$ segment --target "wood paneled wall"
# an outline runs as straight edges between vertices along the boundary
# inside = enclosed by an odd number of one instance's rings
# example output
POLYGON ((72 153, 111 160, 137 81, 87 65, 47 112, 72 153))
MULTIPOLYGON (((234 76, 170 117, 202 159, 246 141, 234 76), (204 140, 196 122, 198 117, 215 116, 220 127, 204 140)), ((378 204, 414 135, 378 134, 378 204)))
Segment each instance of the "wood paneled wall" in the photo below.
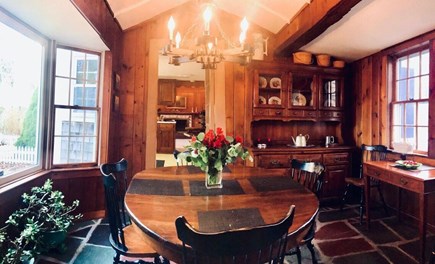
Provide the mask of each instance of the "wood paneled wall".
MULTIPOLYGON (((389 60, 390 56, 398 52, 426 43, 432 50, 432 54, 435 54, 435 30, 384 50, 371 56, 362 59, 352 64, 353 88, 353 96, 355 103, 352 107, 353 118, 353 139, 358 147, 362 144, 381 144, 389 146, 388 123, 389 116, 388 87, 392 77, 389 65, 389 60)), ((431 165, 435 165, 435 60, 431 57, 430 68, 431 66, 430 85, 429 121, 431 129, 429 137, 429 158, 408 155, 407 158, 416 160, 431 165)), ((418 215, 418 196, 414 193, 404 190, 402 193, 402 210, 415 220, 418 215)), ((384 194, 389 205, 396 208, 398 188, 387 184, 383 184, 384 194)), ((435 229, 435 210, 430 210, 435 207, 435 194, 429 200, 428 209, 428 221, 435 229)), ((396 160, 400 157, 397 155, 396 160)))
MULTIPOLYGON (((185 32, 200 12, 198 6, 193 3, 187 3, 181 6, 160 15, 139 25, 125 31, 122 38, 121 69, 120 112, 120 125, 118 131, 119 149, 120 155, 129 160, 131 165, 130 177, 139 171, 152 164, 146 165, 146 161, 153 162, 145 156, 145 150, 155 136, 147 133, 155 133, 152 124, 147 124, 147 114, 154 115, 154 113, 147 113, 146 109, 149 98, 155 98, 157 83, 149 85, 148 81, 153 78, 157 80, 156 76, 148 76, 157 72, 154 65, 149 65, 149 59, 156 54, 150 55, 150 43, 154 40, 162 40, 165 44, 168 35, 167 24, 170 15, 174 16, 177 26, 176 31, 185 32)), ((223 87, 224 91, 220 90, 225 96, 225 100, 221 100, 214 103, 225 106, 225 124, 227 134, 247 136, 247 126, 246 121, 247 109, 245 100, 246 86, 246 78, 245 67, 232 63, 225 63, 224 71, 216 70, 219 74, 223 72, 223 76, 215 76, 216 83, 224 81, 223 87)), ((240 18, 218 11, 216 14, 226 35, 238 38, 240 18)), ((264 29, 251 26, 248 33, 261 32, 265 38, 272 34, 264 29)))

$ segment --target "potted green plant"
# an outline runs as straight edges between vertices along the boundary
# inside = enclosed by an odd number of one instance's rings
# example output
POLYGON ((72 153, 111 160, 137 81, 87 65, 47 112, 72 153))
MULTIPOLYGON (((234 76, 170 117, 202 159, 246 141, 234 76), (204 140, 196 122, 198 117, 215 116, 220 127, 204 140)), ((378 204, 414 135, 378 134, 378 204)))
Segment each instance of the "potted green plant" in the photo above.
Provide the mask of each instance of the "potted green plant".
POLYGON ((0 247, 7 250, 4 259, 0 256, 0 263, 16 263, 33 257, 37 254, 53 248, 58 248, 62 252, 65 248, 63 243, 66 237, 67 230, 72 224, 74 220, 81 218, 81 214, 72 214, 79 204, 78 200, 73 201, 72 205, 66 205, 64 201, 64 195, 59 190, 53 190, 52 182, 49 178, 42 187, 33 187, 30 194, 24 193, 22 197, 23 206, 12 214, 6 222, 6 226, 0 229, 0 247))

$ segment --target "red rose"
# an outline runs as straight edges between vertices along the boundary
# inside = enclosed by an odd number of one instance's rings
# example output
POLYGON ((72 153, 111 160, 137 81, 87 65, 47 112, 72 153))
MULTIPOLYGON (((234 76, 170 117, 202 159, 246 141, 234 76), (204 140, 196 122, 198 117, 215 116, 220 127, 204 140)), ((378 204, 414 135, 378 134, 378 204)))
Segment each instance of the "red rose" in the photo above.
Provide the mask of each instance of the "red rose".
POLYGON ((235 141, 237 143, 242 143, 243 141, 242 137, 238 136, 236 136, 235 141))

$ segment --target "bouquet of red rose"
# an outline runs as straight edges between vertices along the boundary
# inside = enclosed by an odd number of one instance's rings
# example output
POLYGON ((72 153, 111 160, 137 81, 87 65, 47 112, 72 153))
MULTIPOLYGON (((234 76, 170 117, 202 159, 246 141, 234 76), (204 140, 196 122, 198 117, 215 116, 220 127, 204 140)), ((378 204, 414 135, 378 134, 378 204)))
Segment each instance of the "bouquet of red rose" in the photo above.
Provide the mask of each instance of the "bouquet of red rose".
POLYGON ((207 173, 212 177, 222 170, 225 165, 234 162, 239 157, 244 160, 247 158, 252 159, 248 151, 242 146, 242 138, 238 136, 234 139, 233 137, 224 135, 222 128, 217 128, 215 134, 214 130, 210 130, 206 133, 202 132, 192 138, 191 143, 187 148, 190 153, 186 159, 195 166, 201 168, 201 170, 207 173))

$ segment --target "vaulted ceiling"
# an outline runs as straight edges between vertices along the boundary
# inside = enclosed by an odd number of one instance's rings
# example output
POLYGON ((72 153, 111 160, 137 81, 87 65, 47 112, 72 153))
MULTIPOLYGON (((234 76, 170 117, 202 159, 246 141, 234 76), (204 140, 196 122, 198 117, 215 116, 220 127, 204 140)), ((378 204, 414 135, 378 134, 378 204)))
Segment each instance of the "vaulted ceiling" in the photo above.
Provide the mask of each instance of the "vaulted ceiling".
MULTIPOLYGON (((426 32, 435 29, 435 0, 420 0, 416 1, 402 0, 346 0, 340 2, 355 2, 354 6, 348 5, 352 8, 339 15, 337 10, 331 10, 330 18, 337 20, 329 24, 322 21, 326 27, 320 28, 312 40, 303 35, 300 39, 306 40, 302 46, 296 48, 316 53, 327 53, 349 61, 353 61, 375 53, 385 48, 426 32)), ((291 30, 289 24, 296 22, 299 29, 306 22, 294 20, 307 5, 314 5, 320 0, 211 0, 217 8, 240 17, 247 16, 249 21, 277 35, 287 37, 283 31, 291 30)), ((206 0, 107 0, 115 16, 122 28, 126 29, 189 1, 203 2, 206 0)), ((285 51, 294 51, 283 41, 283 46, 280 51, 280 55, 291 56, 285 51)), ((317 10, 309 10, 311 15, 317 10)), ((308 20, 314 17, 307 16, 308 20)), ((339 2, 341 1, 327 1, 331 2, 339 2)))
MULTIPOLYGON (((356 2, 349 10, 334 17, 334 12, 330 12, 330 19, 339 21, 330 25, 321 21, 323 27, 317 27, 317 32, 308 31, 310 38, 304 37, 298 39, 303 45, 297 48, 315 53, 327 53, 346 60, 350 62, 372 54, 390 46, 421 34, 435 29, 435 0, 419 0, 415 1, 405 0, 331 0, 327 2, 356 2)), ((74 7, 69 0, 0 0, 0 6, 49 37, 55 39, 60 43, 100 51, 107 48, 92 28, 74 7), (68 24, 64 21, 68 17, 68 24)), ((218 8, 241 17, 246 15, 251 23, 255 24, 276 34, 277 38, 284 38, 281 42, 281 55, 291 56, 287 50, 289 44, 295 47, 290 35, 286 35, 291 26, 300 27, 304 25, 295 25, 295 17, 301 14, 301 9, 316 5, 320 0, 213 0, 218 8)), ((123 30, 147 20, 188 1, 205 1, 203 0, 106 0, 123 30)), ((310 15, 306 16, 310 20, 310 15)))

